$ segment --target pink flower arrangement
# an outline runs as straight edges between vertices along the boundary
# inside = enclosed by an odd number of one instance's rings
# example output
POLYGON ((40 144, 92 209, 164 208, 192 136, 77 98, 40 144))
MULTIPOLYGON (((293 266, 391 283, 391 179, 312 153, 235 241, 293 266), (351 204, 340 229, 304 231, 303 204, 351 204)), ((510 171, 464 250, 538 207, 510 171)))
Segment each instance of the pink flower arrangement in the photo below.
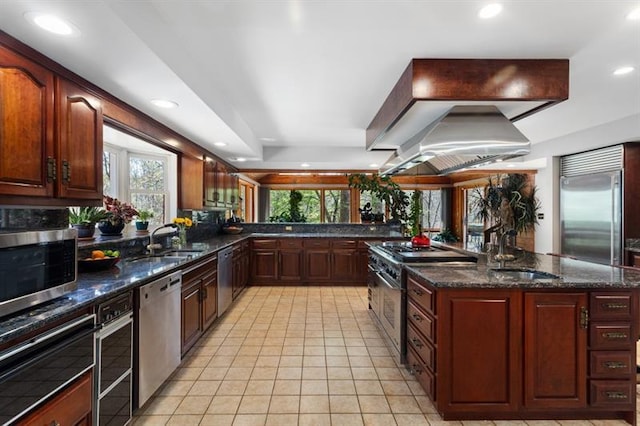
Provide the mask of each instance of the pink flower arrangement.
POLYGON ((137 210, 130 204, 123 202, 119 201, 117 198, 113 198, 105 195, 103 198, 104 203, 107 214, 107 220, 114 224, 120 222, 128 223, 132 221, 134 217, 139 214, 137 210))

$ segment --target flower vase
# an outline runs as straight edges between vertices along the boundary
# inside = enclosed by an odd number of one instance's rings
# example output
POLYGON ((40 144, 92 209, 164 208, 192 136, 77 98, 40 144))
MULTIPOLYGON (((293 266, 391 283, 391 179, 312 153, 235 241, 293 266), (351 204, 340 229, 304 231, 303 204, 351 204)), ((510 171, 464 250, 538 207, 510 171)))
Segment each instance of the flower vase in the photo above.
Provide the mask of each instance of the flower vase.
POLYGON ((185 247, 187 243, 187 237, 186 228, 180 228, 178 232, 179 242, 180 247, 185 247))

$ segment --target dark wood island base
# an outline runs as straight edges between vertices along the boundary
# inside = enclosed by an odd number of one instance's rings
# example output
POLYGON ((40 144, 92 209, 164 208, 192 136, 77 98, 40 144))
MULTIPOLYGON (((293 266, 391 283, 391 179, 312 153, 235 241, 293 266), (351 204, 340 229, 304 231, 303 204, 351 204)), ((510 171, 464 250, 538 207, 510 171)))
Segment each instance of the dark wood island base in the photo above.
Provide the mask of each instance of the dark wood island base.
POLYGON ((513 288, 481 288, 436 286, 410 269, 407 280, 407 367, 416 377, 444 420, 622 419, 636 425, 636 339, 638 335, 638 290, 634 288, 513 288))

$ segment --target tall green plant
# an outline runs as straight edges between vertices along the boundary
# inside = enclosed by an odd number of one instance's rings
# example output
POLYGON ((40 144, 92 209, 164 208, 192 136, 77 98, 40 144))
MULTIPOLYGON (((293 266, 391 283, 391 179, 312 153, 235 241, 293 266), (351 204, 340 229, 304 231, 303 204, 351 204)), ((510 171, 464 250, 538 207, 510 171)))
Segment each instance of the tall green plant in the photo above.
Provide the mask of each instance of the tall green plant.
POLYGON ((282 212, 281 214, 275 216, 271 216, 269 219, 270 222, 306 222, 306 216, 300 212, 300 204, 303 198, 302 192, 295 190, 291 190, 289 197, 289 211, 282 212))
POLYGON ((389 208, 391 218, 396 221, 403 221, 407 220, 407 214, 406 209, 409 205, 409 198, 404 191, 402 191, 399 185, 392 181, 391 176, 381 176, 377 174, 370 175, 361 174, 350 174, 348 177, 349 187, 357 189, 362 193, 369 191, 376 197, 384 202, 389 208))
POLYGON ((475 188, 476 200, 473 207, 478 213, 478 218, 490 223, 502 231, 514 229, 519 233, 533 230, 538 223, 537 214, 541 207, 540 203, 537 197, 537 187, 528 185, 527 174, 510 174, 505 176, 489 177, 488 184, 483 188, 475 188))
POLYGON ((422 201, 422 191, 418 190, 414 190, 412 194, 409 208, 408 221, 408 225, 411 231, 412 236, 420 235, 422 232, 422 228, 421 219, 423 214, 422 201))

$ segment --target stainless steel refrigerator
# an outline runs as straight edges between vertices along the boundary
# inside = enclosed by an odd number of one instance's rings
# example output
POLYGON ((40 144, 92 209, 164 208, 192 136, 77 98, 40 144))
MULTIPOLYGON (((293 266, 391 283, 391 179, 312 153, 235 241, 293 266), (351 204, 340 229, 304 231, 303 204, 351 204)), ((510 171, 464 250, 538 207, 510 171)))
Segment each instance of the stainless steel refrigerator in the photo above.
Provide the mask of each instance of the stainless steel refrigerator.
POLYGON ((561 249, 562 254, 574 256, 579 259, 598 263, 618 265, 622 264, 622 171, 615 171, 568 177, 561 177, 560 193, 561 249))

